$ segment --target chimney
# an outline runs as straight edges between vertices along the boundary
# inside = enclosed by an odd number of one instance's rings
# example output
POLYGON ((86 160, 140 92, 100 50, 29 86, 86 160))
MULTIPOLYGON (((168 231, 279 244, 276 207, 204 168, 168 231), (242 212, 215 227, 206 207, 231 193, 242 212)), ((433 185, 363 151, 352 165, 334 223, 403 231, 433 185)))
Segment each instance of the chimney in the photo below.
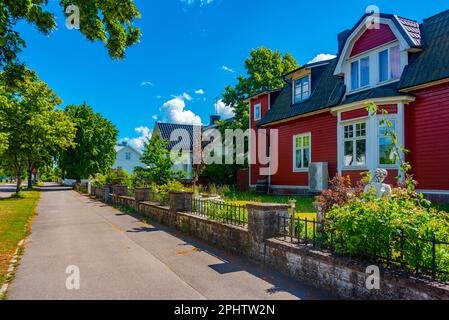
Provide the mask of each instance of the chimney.
POLYGON ((210 118, 210 125, 215 125, 217 121, 220 121, 221 120, 221 116, 219 115, 211 115, 210 118))
POLYGON ((345 44, 345 42, 351 31, 352 30, 346 30, 338 34, 337 39, 338 37, 338 45, 339 53, 341 52, 345 44))

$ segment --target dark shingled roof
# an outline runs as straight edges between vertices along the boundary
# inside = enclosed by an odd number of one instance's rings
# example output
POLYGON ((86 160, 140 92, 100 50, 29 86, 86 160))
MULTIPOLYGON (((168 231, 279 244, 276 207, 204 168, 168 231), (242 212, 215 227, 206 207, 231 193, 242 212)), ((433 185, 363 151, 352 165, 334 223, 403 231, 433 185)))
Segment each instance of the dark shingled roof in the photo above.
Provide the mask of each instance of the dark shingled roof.
POLYGON ((323 66, 324 70, 321 76, 312 92, 311 97, 307 100, 301 103, 292 105, 292 89, 291 84, 286 84, 270 109, 258 124, 259 126, 308 113, 331 107, 337 105, 341 100, 344 94, 345 88, 344 83, 342 78, 333 75, 334 70, 338 59, 333 59, 327 66, 323 66))
POLYGON ((359 101, 363 101, 369 99, 379 98, 384 97, 389 97, 402 96, 405 94, 399 92, 396 88, 398 83, 393 83, 384 86, 375 88, 346 96, 345 99, 338 105, 343 105, 359 101))
POLYGON ((421 30, 423 47, 423 51, 415 56, 406 68, 398 87, 400 89, 411 87, 442 79, 449 77, 449 10, 448 10, 425 20, 421 26, 421 30))
POLYGON ((177 145, 182 139, 183 143, 179 146, 183 148, 183 149, 187 149, 192 151, 193 147, 193 138, 195 133, 197 138, 201 139, 201 127, 199 126, 187 125, 166 123, 162 123, 158 122, 156 125, 159 130, 162 139, 170 141, 169 148, 170 149, 177 145), (174 131, 181 129, 178 136, 178 140, 172 142, 171 139, 171 135, 174 131))
MULTIPOLYGON (((291 84, 286 84, 270 109, 258 124, 259 126, 336 106, 375 98, 399 96, 405 95, 398 90, 443 79, 449 78, 449 10, 424 20, 421 26, 415 21, 389 14, 381 14, 380 17, 391 19, 399 28, 401 32, 412 47, 421 47, 422 51, 410 54, 409 65, 405 68, 400 81, 390 84, 349 95, 342 101, 346 89, 343 78, 335 76, 333 74, 339 58, 331 60, 328 65, 312 69, 312 92, 310 99, 301 103, 292 105, 292 89, 291 84)), ((352 30, 347 30, 339 35, 339 55, 341 54, 342 44, 348 36, 365 19, 364 15, 352 30)))

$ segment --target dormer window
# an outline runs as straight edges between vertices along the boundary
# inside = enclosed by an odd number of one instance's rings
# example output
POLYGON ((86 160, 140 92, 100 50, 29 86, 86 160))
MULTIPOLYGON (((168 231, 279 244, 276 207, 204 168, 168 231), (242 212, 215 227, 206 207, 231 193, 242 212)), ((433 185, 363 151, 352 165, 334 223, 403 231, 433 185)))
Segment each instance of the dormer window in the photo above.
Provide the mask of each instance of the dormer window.
POLYGON ((370 85, 370 57, 366 57, 355 61, 351 63, 351 90, 356 90, 370 85))
POLYGON ((309 76, 306 76, 294 81, 294 104, 302 102, 306 100, 310 97, 310 81, 309 76))
POLYGON ((400 78, 401 74, 400 48, 398 44, 388 49, 382 50, 384 51, 379 52, 379 82, 383 82, 385 81, 392 80, 400 78))

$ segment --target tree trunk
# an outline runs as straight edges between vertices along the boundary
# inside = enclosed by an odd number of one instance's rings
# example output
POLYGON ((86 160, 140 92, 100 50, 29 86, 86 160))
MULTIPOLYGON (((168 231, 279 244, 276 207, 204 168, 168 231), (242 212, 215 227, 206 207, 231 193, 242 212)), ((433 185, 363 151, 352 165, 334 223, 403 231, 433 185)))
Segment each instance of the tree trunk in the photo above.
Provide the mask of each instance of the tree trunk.
POLYGON ((16 192, 17 194, 21 191, 21 187, 22 179, 20 175, 18 175, 17 178, 16 192))
POLYGON ((33 185, 32 184, 33 164, 34 163, 30 162, 28 164, 28 188, 31 189, 33 185))

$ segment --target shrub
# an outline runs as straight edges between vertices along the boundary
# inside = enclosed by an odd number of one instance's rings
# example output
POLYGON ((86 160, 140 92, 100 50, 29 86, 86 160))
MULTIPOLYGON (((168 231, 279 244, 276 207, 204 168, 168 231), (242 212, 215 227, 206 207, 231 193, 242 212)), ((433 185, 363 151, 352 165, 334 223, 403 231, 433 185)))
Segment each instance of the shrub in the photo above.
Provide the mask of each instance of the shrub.
POLYGON ((360 181, 354 189, 351 183, 350 177, 344 177, 336 175, 329 183, 329 189, 323 191, 320 195, 315 198, 315 207, 319 210, 324 213, 328 212, 332 209, 334 205, 343 205, 347 203, 351 200, 361 195, 363 191, 365 183, 363 179, 361 183, 360 181))
MULTIPOLYGON (((328 230, 334 235, 336 252, 359 255, 374 256, 394 260, 401 260, 407 269, 414 270, 421 268, 432 269, 432 239, 439 241, 449 241, 449 214, 430 207, 430 203, 419 194, 409 189, 397 188, 390 197, 377 198, 372 194, 366 194, 350 200, 346 204, 334 206, 327 214, 328 222, 328 230)), ((445 245, 436 245, 436 252, 437 267, 442 270, 449 271, 449 247, 445 245)), ((448 277, 442 277, 444 281, 448 277)))

